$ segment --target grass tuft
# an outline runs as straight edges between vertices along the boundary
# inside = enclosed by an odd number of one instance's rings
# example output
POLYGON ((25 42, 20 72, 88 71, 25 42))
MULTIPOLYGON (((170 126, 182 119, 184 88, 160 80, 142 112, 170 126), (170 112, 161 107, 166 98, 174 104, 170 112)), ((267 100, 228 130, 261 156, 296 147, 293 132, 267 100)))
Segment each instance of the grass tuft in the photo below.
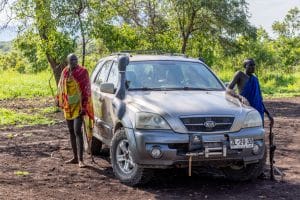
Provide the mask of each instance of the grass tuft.
POLYGON ((52 124, 56 122, 55 121, 46 117, 39 113, 35 114, 28 114, 20 112, 16 112, 16 111, 4 108, 0 108, 0 126, 15 125, 19 126, 30 125, 52 124))
POLYGON ((47 70, 36 74, 21 74, 17 72, 13 71, 4 71, 0 72, 1 79, 0 80, 0 99, 24 98, 40 97, 51 96, 52 94, 51 90, 49 86, 49 79, 51 78, 51 84, 52 88, 56 91, 55 81, 50 71, 47 70))

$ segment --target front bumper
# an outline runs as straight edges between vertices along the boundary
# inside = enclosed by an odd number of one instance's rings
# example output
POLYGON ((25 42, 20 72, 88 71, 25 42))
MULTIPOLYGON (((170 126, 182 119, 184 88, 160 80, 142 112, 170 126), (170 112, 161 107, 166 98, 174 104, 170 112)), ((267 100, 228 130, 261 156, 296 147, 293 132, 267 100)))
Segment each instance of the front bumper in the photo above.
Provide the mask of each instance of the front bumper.
POLYGON ((159 131, 137 130, 127 129, 128 134, 134 136, 130 138, 135 140, 134 148, 131 149, 135 162, 138 164, 148 168, 164 168, 176 166, 179 167, 184 167, 188 165, 189 156, 193 156, 193 166, 216 165, 219 167, 228 165, 233 162, 243 162, 244 164, 255 163, 262 159, 265 151, 264 133, 264 129, 258 127, 256 128, 251 128, 243 129, 238 132, 224 133, 186 134, 182 134, 167 130, 159 131), (254 153, 252 148, 242 149, 231 149, 229 141, 232 138, 253 138, 255 143, 259 146, 258 152, 254 153), (159 148, 162 154, 159 158, 153 158, 150 151, 154 148, 159 148), (197 143, 192 142, 192 138, 196 135, 199 140, 197 143))

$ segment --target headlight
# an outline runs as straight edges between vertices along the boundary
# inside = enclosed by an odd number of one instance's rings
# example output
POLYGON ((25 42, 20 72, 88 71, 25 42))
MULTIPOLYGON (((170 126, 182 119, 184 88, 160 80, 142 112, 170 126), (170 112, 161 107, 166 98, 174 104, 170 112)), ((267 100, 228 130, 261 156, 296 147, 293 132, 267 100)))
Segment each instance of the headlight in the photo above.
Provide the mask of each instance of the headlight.
POLYGON ((136 114, 136 128, 139 129, 170 129, 170 127, 166 121, 159 115, 158 114, 141 112, 136 114))
POLYGON ((257 112, 259 111, 252 111, 248 113, 245 119, 244 123, 243 128, 252 127, 257 127, 262 126, 262 119, 259 113, 257 112))

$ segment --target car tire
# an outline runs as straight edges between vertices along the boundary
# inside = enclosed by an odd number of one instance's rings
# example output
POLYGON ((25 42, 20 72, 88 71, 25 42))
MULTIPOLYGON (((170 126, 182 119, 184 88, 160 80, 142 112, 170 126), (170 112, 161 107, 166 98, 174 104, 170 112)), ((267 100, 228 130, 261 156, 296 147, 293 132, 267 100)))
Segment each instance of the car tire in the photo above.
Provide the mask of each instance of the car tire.
POLYGON ((84 130, 82 130, 83 136, 84 148, 85 152, 87 152, 89 154, 95 155, 99 155, 101 154, 102 146, 102 142, 93 136, 92 139, 91 147, 91 151, 90 153, 89 145, 87 140, 87 136, 84 130))
POLYGON ((111 162, 114 174, 120 181, 121 182, 127 185, 132 186, 142 185, 146 183, 151 179, 152 175, 152 170, 143 168, 134 162, 132 158, 127 137, 124 129, 121 128, 116 131, 112 140, 112 144, 110 150, 111 162))
POLYGON ((249 164, 238 169, 233 168, 232 166, 224 168, 223 171, 227 179, 234 181, 251 181, 255 179, 260 175, 263 173, 264 168, 266 161, 266 150, 263 157, 258 163, 249 164))

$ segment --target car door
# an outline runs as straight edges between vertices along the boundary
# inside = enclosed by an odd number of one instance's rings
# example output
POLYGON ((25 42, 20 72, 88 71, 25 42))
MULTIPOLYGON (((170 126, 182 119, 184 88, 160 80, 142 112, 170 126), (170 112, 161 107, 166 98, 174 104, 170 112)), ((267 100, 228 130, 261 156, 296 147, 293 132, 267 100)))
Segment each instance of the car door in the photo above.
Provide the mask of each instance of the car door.
POLYGON ((100 90, 100 85, 107 82, 108 75, 113 61, 109 60, 98 64, 102 65, 98 71, 96 76, 92 84, 92 94, 94 110, 95 117, 96 133, 98 133, 100 137, 99 139, 100 139, 105 143, 106 143, 105 139, 109 137, 111 130, 110 126, 107 125, 107 122, 108 110, 105 104, 104 100, 104 96, 102 92, 100 90))
MULTIPOLYGON (((109 126, 112 131, 115 124, 116 118, 115 116, 112 104, 114 97, 115 99, 115 94, 113 94, 103 93, 103 98, 106 109, 107 107, 107 112, 105 117, 106 119, 107 126, 109 126)), ((112 83, 114 84, 115 92, 117 88, 119 83, 119 77, 118 64, 115 60, 112 65, 111 69, 109 73, 107 83, 112 83)), ((113 136, 113 132, 110 132, 110 135, 107 135, 109 140, 112 139, 113 136)))

